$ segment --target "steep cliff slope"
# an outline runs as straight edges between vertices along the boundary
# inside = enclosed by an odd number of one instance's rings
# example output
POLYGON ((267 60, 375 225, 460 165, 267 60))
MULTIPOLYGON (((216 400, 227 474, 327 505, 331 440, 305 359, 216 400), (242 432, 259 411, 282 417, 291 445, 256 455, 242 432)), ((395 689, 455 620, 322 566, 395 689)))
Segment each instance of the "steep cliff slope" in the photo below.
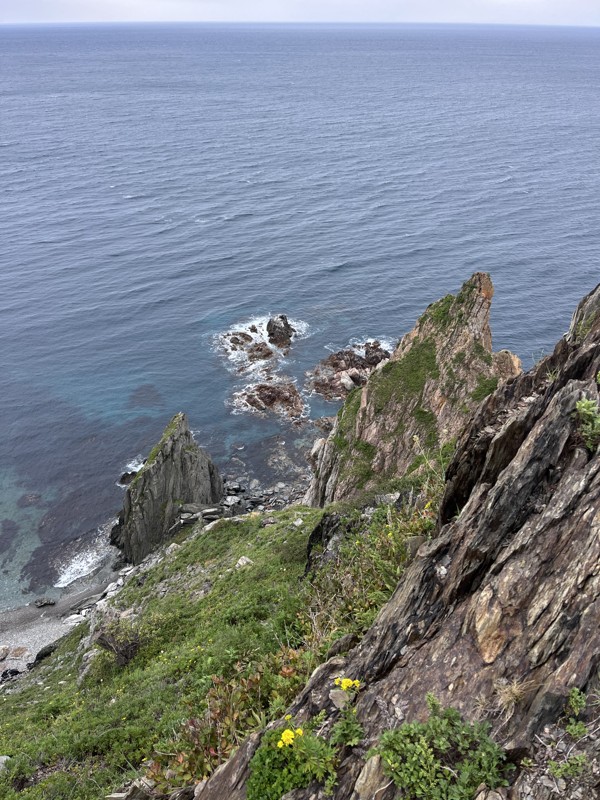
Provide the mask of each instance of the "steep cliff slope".
POLYGON ((126 490, 124 505, 117 524, 111 534, 111 542, 123 550, 126 559, 136 565, 147 555, 169 538, 169 531, 174 524, 179 506, 183 504, 208 505, 219 501, 223 493, 223 483, 216 467, 208 455, 196 444, 190 431, 186 415, 181 413, 175 415, 165 430, 160 441, 152 451, 144 465, 126 490))
MULTIPOLYGON (((425 696, 429 692, 470 719, 487 717, 497 738, 517 760, 531 752, 538 735, 559 718, 571 689, 598 690, 600 654, 600 420, 598 383, 600 379, 600 286, 580 304, 569 333, 552 354, 531 371, 504 384, 484 402, 462 436, 452 463, 437 536, 421 547, 394 593, 362 641, 344 658, 333 658, 317 670, 291 709, 293 725, 304 726, 320 712, 327 723, 340 718, 333 678, 342 675, 362 683, 356 702, 356 717, 366 734, 359 746, 345 748, 333 795, 336 800, 388 800, 401 796, 377 756, 367 759, 366 751, 383 732, 427 715, 425 696)), ((244 800, 251 760, 262 740, 258 733, 225 765, 220 768, 197 795, 203 800, 244 800)), ((579 766, 588 770, 583 785, 571 794, 564 778, 528 781, 524 770, 511 790, 510 798, 600 797, 600 770, 597 760, 587 763, 583 753, 579 766)), ((316 784, 290 793, 289 800, 313 800, 324 796, 316 784)), ((563 751, 578 752, 570 739, 563 751)), ((489 797, 508 797, 503 789, 489 797)), ((582 740, 590 737, 585 727, 582 740)))
POLYGON ((315 474, 306 498, 307 504, 320 506, 342 498, 346 499, 382 480, 402 476, 423 446, 429 448, 444 445, 457 437, 477 404, 503 380, 520 373, 519 359, 506 351, 493 354, 489 317, 494 287, 488 274, 476 272, 456 296, 449 295, 430 305, 411 331, 402 338, 389 360, 380 364, 362 389, 353 390, 338 415, 335 426, 329 437, 316 441, 311 457, 315 474))

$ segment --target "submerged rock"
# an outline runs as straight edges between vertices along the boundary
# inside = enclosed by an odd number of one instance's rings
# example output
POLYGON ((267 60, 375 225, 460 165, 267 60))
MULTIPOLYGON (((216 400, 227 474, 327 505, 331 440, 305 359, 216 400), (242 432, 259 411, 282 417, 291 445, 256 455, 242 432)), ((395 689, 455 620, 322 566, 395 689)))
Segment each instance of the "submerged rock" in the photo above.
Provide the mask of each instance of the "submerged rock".
POLYGON ((171 421, 165 430, 160 441, 152 451, 145 463, 127 489, 123 509, 111 533, 111 543, 120 548, 129 562, 137 564, 148 554, 167 540, 178 517, 180 506, 186 504, 212 505, 220 501, 223 493, 223 483, 216 467, 210 458, 196 443, 189 428, 186 415, 180 412, 171 421))

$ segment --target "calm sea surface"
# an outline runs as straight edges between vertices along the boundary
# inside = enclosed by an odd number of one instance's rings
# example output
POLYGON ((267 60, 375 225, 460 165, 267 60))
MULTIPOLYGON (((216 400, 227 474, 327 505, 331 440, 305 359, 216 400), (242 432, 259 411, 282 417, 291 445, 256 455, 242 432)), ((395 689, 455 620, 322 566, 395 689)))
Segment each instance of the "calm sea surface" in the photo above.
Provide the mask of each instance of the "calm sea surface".
POLYGON ((439 27, 123 26, 0 27, 0 608, 17 605, 85 570, 98 529, 120 506, 123 491, 114 484, 128 461, 147 451, 173 413, 186 409, 199 441, 224 460, 234 447, 255 448, 280 429, 279 422, 234 412, 235 390, 249 381, 219 349, 217 335, 268 314, 283 312, 306 326, 281 371, 302 383, 305 369, 353 337, 376 336, 396 341, 428 303, 457 288, 475 270, 491 271, 496 287, 493 322, 495 348, 509 347, 530 364, 565 331, 577 300, 599 281, 600 157, 600 30, 533 28, 439 27))

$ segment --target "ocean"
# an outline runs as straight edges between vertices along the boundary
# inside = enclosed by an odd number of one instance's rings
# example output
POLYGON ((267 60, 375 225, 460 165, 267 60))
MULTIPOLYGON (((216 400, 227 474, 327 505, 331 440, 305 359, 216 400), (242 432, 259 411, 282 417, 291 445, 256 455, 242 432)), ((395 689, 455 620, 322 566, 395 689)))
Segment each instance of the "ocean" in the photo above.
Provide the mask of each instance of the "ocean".
MULTIPOLYGON (((0 610, 63 590, 107 549, 107 528, 123 502, 118 475, 147 453, 174 412, 185 409, 198 440, 229 470, 232 456, 246 454, 258 468, 268 449, 306 445, 306 430, 239 409, 237 392, 256 377, 222 348, 222 334, 285 312, 302 333, 277 368, 303 388, 305 371, 332 350, 369 337, 395 343, 430 302, 457 288, 477 269, 491 272, 496 288, 492 322, 495 349, 510 348, 528 365, 554 346, 581 296, 599 281, 600 158, 600 29, 455 26, 156 25, 0 26, 0 341, 0 610)), ((306 393, 307 411, 313 418, 336 409, 306 393)))

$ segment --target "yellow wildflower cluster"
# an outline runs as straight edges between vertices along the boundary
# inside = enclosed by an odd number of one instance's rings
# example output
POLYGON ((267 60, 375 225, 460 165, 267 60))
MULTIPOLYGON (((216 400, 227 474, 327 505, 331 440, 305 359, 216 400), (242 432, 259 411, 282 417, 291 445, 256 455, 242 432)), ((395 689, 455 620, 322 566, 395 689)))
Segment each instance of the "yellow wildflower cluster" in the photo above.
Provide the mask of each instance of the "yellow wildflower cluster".
POLYGON ((289 746, 293 745, 295 738, 303 736, 303 728, 298 728, 294 730, 290 729, 286 729, 282 732, 281 737, 277 744, 278 748, 282 748, 285 746, 289 746))
POLYGON ((349 678, 343 678, 339 677, 334 680, 335 685, 340 687, 343 691, 347 692, 352 690, 357 691, 361 685, 359 680, 353 680, 349 678))

